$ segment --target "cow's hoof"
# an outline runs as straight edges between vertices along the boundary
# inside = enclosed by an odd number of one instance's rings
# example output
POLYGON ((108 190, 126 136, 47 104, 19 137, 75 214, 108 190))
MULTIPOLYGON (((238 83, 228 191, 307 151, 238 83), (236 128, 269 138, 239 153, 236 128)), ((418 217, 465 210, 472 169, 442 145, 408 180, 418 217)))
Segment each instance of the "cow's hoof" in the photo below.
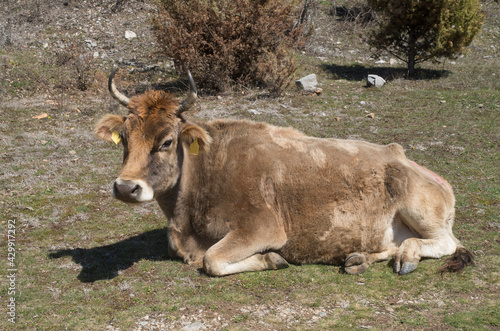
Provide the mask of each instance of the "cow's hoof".
POLYGON ((418 264, 419 263, 411 262, 404 262, 402 266, 400 271, 399 272, 400 275, 404 275, 412 272, 417 268, 418 264))
POLYGON ((366 258, 364 254, 363 254, 354 253, 349 255, 346 259, 344 266, 344 270, 346 273, 354 275, 363 273, 364 272, 368 269, 369 265, 366 261, 366 258))
POLYGON ((393 266, 393 272, 395 273, 399 273, 401 268, 401 265, 399 261, 394 261, 393 266))
POLYGON ((278 254, 273 252, 272 252, 265 254, 265 258, 271 270, 272 269, 276 269, 274 270, 287 268, 290 266, 289 265, 285 259, 278 254))
POLYGON ((360 265, 366 262, 366 258, 364 254, 355 253, 351 253, 346 259, 345 262, 345 266, 348 267, 356 265, 360 265))

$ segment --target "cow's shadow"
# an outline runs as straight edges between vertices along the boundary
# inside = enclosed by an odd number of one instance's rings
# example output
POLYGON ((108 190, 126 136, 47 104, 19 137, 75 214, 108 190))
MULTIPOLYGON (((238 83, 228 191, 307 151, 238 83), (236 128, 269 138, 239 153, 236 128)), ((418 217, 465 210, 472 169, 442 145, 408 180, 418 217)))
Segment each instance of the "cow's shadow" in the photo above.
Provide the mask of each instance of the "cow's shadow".
POLYGON ((168 248, 167 229, 163 228, 150 231, 137 235, 116 243, 108 245, 86 249, 87 248, 66 249, 55 251, 51 251, 48 256, 52 259, 70 256, 74 262, 81 265, 82 269, 77 278, 82 282, 92 282, 105 279, 111 279, 119 275, 119 271, 127 269, 140 260, 167 260, 171 259, 168 253, 168 248))

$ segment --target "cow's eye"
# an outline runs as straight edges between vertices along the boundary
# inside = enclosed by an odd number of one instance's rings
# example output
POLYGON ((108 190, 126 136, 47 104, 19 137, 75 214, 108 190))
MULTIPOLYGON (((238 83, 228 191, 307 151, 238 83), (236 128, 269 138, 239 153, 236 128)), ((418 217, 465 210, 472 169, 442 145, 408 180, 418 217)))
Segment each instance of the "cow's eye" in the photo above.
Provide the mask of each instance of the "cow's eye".
POLYGON ((170 147, 172 143, 172 139, 168 139, 161 145, 160 150, 163 149, 170 147))

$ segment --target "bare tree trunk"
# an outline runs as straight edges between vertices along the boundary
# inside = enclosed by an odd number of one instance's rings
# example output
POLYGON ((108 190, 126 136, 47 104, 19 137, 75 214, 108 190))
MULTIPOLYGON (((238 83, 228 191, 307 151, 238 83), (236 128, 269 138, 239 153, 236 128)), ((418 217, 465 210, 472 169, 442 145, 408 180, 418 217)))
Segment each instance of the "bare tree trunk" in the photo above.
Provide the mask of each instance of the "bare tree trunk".
POLYGON ((415 73, 415 67, 416 47, 416 39, 411 30, 409 34, 408 49, 408 54, 407 67, 408 69, 407 74, 407 78, 413 78, 415 73))
POLYGON ((415 73, 415 58, 413 54, 409 56, 408 61, 408 65, 407 70, 408 68, 407 74, 407 78, 413 78, 415 73))
POLYGON ((294 28, 295 28, 301 25, 308 24, 312 24, 313 17, 315 16, 316 12, 316 4, 317 6, 316 0, 305 0, 301 11, 300 12, 298 20, 295 25, 294 28))

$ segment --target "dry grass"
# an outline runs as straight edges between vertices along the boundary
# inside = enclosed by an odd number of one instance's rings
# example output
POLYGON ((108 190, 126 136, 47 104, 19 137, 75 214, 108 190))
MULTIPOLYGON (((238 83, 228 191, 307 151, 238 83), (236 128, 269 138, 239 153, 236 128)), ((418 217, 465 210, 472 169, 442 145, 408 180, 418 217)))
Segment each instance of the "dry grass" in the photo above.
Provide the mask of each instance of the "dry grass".
MULTIPOLYGON (((500 197, 500 131, 500 64, 498 56, 500 9, 494 2, 487 2, 488 22, 467 57, 439 65, 426 64, 419 79, 409 81, 398 78, 398 68, 388 64, 376 65, 356 47, 357 37, 316 35, 317 40, 335 38, 321 47, 339 48, 331 54, 311 45, 310 52, 300 56, 300 70, 305 73, 316 72, 324 90, 321 96, 304 96, 290 89, 283 98, 269 99, 257 90, 200 99, 198 107, 188 116, 204 120, 211 117, 245 118, 298 128, 313 136, 363 139, 379 143, 399 142, 405 149, 408 157, 442 175, 453 185, 457 198, 456 236, 476 254, 476 265, 460 274, 441 277, 436 271, 443 261, 425 259, 414 273, 404 276, 394 275, 387 263, 376 264, 363 275, 351 276, 340 273, 338 267, 317 265, 291 267, 282 271, 251 273, 211 279, 178 261, 170 260, 166 253, 165 230, 166 221, 155 204, 126 205, 111 199, 111 183, 120 168, 121 153, 120 148, 97 140, 92 136, 93 123, 106 112, 122 113, 99 85, 84 92, 69 89, 59 98, 60 89, 51 87, 59 79, 57 67, 34 62, 28 51, 7 47, 0 54, 9 64, 2 77, 3 99, 0 105, 0 198, 1 231, 6 236, 8 220, 16 220, 16 278, 17 321, 14 329, 139 329, 140 323, 179 329, 199 319, 208 329, 346 329, 370 327, 374 329, 496 329, 500 327, 499 305, 500 197), (389 84, 380 89, 366 88, 362 77, 375 70, 389 78, 389 84), (47 118, 32 118, 47 112, 47 118), (376 114, 374 118, 366 118, 367 112, 376 114), (251 108, 262 113, 255 116, 251 108)), ((159 83, 156 72, 136 73, 121 76, 119 84, 132 94, 135 86, 159 83)), ((343 30, 337 21, 321 24, 323 31, 343 30)), ((8 328, 6 305, 1 304, 2 327, 8 328)), ((0 263, 2 275, 9 269, 4 253, 0 263)), ((3 304, 9 297, 7 287, 1 287, 0 294, 3 304)), ((0 241, 0 250, 7 253, 7 241, 0 241)), ((101 71, 96 82, 105 83, 105 73, 101 71)))

